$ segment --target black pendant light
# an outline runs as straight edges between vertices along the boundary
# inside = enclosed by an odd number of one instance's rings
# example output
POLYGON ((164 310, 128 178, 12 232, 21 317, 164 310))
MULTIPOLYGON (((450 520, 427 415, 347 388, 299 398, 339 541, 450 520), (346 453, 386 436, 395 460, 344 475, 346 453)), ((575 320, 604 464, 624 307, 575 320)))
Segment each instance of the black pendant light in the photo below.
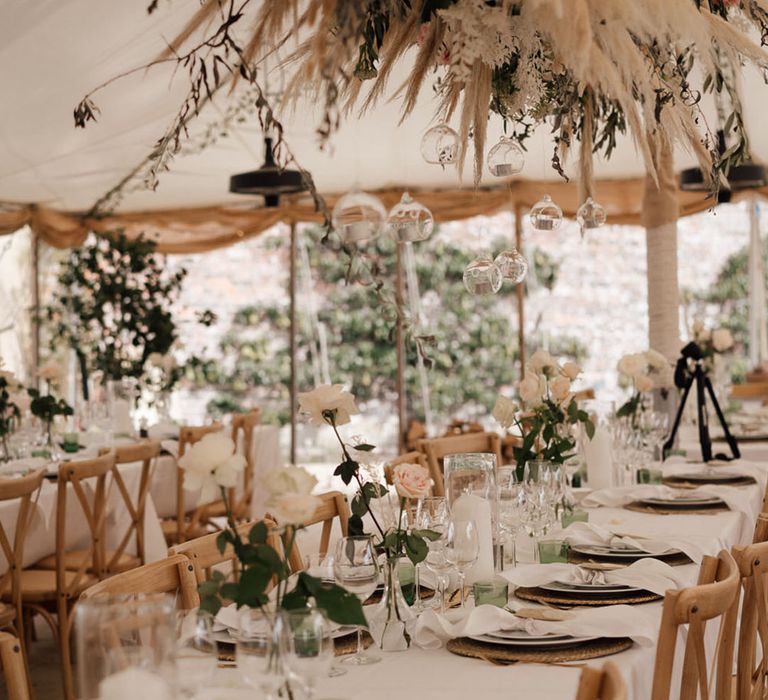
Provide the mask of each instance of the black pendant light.
POLYGON ((230 176, 229 191, 234 193, 263 196, 265 200, 265 207, 278 207, 280 195, 306 191, 307 187, 301 174, 298 170, 282 169, 275 162, 273 150, 273 139, 265 136, 265 161, 259 169, 230 176))
MULTIPOLYGON (((727 186, 721 185, 718 191, 717 198, 718 203, 726 203, 730 201, 734 191, 758 188, 766 185, 766 172, 763 165, 749 161, 730 168, 727 178, 727 186)), ((704 175, 701 169, 696 167, 683 170, 680 175, 679 187, 682 191, 707 191, 709 188, 705 181, 704 175)), ((726 151, 725 135, 723 130, 718 130, 718 150, 721 155, 726 151)))

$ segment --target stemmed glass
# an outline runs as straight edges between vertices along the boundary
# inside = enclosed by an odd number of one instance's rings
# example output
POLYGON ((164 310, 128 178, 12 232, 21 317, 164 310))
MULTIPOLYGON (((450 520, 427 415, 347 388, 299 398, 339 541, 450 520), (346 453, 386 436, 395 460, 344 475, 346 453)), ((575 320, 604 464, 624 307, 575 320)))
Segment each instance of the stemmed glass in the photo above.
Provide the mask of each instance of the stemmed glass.
POLYGON ((510 547, 512 565, 516 565, 515 537, 519 531, 521 523, 520 512, 520 491, 522 486, 517 476, 516 467, 501 467, 497 473, 497 480, 499 511, 499 526, 505 537, 505 544, 510 547))
MULTIPOLYGON (((375 591, 379 580, 379 567, 372 537, 368 536, 342 537, 337 544, 333 566, 336 582, 350 592, 356 594, 362 603, 375 591)), ((364 649, 362 641, 362 629, 358 628, 357 635, 357 650, 355 654, 344 659, 342 663, 357 665, 368 665, 381 661, 378 656, 367 654, 364 649)))
POLYGON ((466 573, 477 561, 479 554, 479 543, 476 525, 474 520, 460 520, 451 518, 448 522, 444 535, 445 541, 445 558, 458 571, 461 601, 461 607, 465 608, 465 579, 466 573))
MULTIPOLYGON (((216 640, 213 633, 213 615, 201 613, 196 618, 192 635, 183 645, 177 646, 175 653, 176 675, 176 683, 179 696, 191 698, 195 696, 201 688, 207 687, 213 682, 218 664, 218 649, 216 640)), ((178 621, 183 625, 183 620, 178 621)))
POLYGON ((437 540, 428 542, 428 552, 425 562, 428 569, 434 573, 437 581, 440 612, 445 614, 446 610, 446 593, 450 578, 450 573, 452 566, 446 556, 446 544, 444 536, 437 540))
MULTIPOLYGON (((425 497, 418 502, 414 519, 414 527, 421 530, 428 529, 439 533, 443 532, 447 518, 447 506, 445 497, 425 497)), ((429 607, 422 602, 420 591, 420 573, 423 562, 415 565, 415 601, 411 607, 417 614, 422 612, 429 607)))
POLYGON ((334 645, 326 618, 319 610, 311 608, 281 612, 280 641, 285 665, 288 671, 302 683, 308 700, 314 698, 318 681, 328 676, 334 660, 334 645))

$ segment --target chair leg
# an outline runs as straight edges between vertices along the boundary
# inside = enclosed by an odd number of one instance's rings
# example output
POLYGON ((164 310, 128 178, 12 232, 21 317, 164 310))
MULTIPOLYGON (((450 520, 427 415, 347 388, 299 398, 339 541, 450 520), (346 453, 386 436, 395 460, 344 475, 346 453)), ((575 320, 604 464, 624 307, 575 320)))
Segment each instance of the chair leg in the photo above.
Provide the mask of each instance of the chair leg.
POLYGON ((57 608, 58 617, 59 639, 62 673, 63 686, 66 700, 76 700, 74 688, 70 642, 69 605, 66 598, 60 597, 57 608))

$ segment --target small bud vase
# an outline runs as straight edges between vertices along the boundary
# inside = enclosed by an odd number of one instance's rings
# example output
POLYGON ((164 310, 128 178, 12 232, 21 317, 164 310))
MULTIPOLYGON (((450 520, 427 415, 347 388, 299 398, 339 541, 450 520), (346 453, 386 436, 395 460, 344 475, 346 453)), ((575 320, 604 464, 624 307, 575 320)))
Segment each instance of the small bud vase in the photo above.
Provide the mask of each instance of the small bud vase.
POLYGON ((404 651, 410 647, 413 628, 416 620, 416 616, 407 603, 402 593, 399 577, 400 556, 387 559, 382 569, 382 573, 384 580, 384 589, 382 599, 370 617, 370 632, 375 642, 382 651, 404 651))

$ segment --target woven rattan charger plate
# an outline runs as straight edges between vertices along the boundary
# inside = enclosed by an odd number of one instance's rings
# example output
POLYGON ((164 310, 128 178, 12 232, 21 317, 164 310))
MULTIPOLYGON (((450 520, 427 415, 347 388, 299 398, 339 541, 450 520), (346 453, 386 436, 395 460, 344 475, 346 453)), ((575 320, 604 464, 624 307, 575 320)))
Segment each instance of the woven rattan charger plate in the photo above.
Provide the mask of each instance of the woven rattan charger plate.
MULTIPOLYGON (((334 639, 334 648, 335 656, 341 656, 355 653, 357 650, 357 639, 356 632, 351 633, 334 639)), ((226 663, 236 663, 236 648, 234 643, 218 642, 218 661, 226 663)), ((368 633, 364 631, 362 637, 362 645, 366 649, 373 644, 373 639, 368 633)))
POLYGON ((639 604, 656 601, 664 597, 648 591, 643 591, 607 597, 585 596, 580 596, 575 591, 573 595, 564 596, 536 587, 517 587, 514 592, 515 596, 523 600, 552 605, 565 606, 605 606, 623 604, 639 604))
MULTIPOLYGON (((622 568, 628 566, 638 560, 636 558, 628 557, 618 557, 602 558, 598 555, 588 555, 579 553, 571 550, 568 555, 568 562, 579 565, 595 565, 594 568, 601 568, 605 567, 618 568, 622 568)), ((653 557, 671 566, 677 566, 691 564, 691 559, 682 552, 673 554, 660 555, 653 557)))
POLYGON ((632 646, 632 640, 628 638, 604 638, 582 643, 570 648, 551 650, 523 648, 481 642, 464 637, 448 640, 446 647, 450 652, 458 655, 482 659, 494 663, 513 663, 517 662, 540 663, 557 663, 586 660, 615 654, 625 650, 632 646))
POLYGON ((671 476, 663 479, 663 484, 676 488, 686 488, 693 489, 703 485, 723 485, 731 487, 737 487, 753 485, 757 482, 750 476, 744 476, 737 479, 725 482, 717 480, 693 482, 671 476))
POLYGON ((628 510, 645 513, 661 515, 711 515, 730 510, 725 503, 706 507, 692 508, 685 508, 673 507, 669 508, 661 506, 651 506, 636 500, 625 505, 624 508, 628 510))

